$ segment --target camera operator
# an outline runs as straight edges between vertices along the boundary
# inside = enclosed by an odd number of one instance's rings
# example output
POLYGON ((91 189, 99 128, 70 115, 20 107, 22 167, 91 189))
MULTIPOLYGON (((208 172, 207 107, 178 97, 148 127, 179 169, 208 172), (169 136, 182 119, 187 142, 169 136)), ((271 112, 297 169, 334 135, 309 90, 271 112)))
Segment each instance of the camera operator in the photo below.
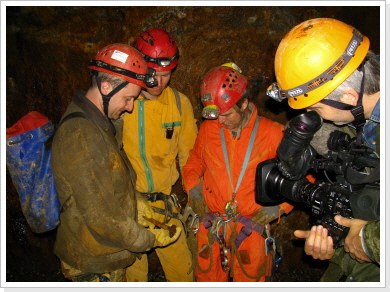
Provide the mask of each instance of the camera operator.
MULTIPOLYGON (((275 58, 275 73, 277 81, 268 88, 267 94, 278 101, 288 97, 289 106, 295 109, 305 109, 309 111, 316 111, 323 119, 331 121, 337 125, 346 125, 343 129, 350 134, 355 133, 357 146, 363 144, 374 149, 379 157, 380 95, 380 66, 375 54, 369 50, 369 39, 361 34, 354 28, 338 20, 327 18, 319 18, 305 21, 292 29, 282 40, 277 50, 275 58)), ((367 221, 356 219, 349 219, 336 215, 335 219, 337 223, 350 228, 343 247, 333 249, 333 238, 328 235, 328 230, 322 226, 313 226, 310 231, 296 230, 293 234, 299 238, 305 239, 305 253, 316 259, 330 260, 328 269, 322 277, 320 281, 380 281, 380 221, 367 221)))

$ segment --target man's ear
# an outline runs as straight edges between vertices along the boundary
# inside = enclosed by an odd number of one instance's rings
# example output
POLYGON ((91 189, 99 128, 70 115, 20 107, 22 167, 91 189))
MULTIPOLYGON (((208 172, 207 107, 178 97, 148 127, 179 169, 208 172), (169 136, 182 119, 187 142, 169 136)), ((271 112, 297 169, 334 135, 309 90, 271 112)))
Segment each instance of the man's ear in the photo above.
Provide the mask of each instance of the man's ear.
POLYGON ((102 94, 106 95, 110 92, 112 91, 112 84, 111 86, 110 82, 106 81, 102 81, 104 82, 101 82, 101 90, 102 94))
POLYGON ((351 88, 345 92, 344 93, 340 99, 340 102, 347 104, 349 104, 355 106, 357 105, 357 100, 358 102, 359 95, 356 90, 355 90, 351 88))
POLYGON ((249 102, 248 98, 245 98, 245 99, 242 104, 241 106, 241 110, 242 112, 246 110, 249 104, 249 102))

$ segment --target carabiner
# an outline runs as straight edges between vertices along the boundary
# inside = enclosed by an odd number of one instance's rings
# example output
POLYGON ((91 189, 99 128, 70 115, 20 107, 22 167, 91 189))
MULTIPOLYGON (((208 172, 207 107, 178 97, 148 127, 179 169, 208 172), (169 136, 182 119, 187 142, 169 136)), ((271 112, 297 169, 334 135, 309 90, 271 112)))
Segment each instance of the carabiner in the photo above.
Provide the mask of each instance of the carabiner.
POLYGON ((189 228, 190 229, 192 229, 193 233, 196 234, 198 232, 200 224, 199 221, 199 216, 198 214, 194 214, 191 221, 189 228), (196 226, 194 229, 193 226, 196 226))
POLYGON ((225 209, 226 214, 228 217, 230 219, 236 216, 237 215, 238 203, 236 200, 232 200, 227 202, 224 209, 225 209))

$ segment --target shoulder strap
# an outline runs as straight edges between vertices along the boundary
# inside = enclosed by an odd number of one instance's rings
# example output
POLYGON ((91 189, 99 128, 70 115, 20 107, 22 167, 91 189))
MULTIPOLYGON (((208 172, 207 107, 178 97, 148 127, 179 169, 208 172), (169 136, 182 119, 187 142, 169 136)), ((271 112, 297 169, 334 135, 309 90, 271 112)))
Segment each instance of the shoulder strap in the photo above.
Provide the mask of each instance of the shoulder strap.
MULTIPOLYGON (((83 112, 73 112, 64 117, 58 126, 57 129, 58 130, 62 124, 63 124, 67 121, 73 118, 78 118, 76 117, 84 118, 88 120, 93 121, 83 112)), ((65 202, 61 205, 60 212, 61 213, 62 213, 71 205, 74 200, 74 199, 73 195, 70 195, 65 202)), ((51 139, 52 140, 54 136, 54 134, 51 139)))
POLYGON ((85 113, 81 112, 74 112, 72 113, 71 113, 64 117, 61 122, 58 126, 57 129, 64 123, 68 120, 74 118, 78 117, 83 118, 90 120, 91 120, 85 113))
POLYGON ((171 88, 173 91, 176 99, 177 107, 181 116, 182 113, 181 106, 181 102, 179 93, 176 89, 172 88, 171 88))
MULTIPOLYGON (((73 112, 64 117, 60 123, 56 128, 56 132, 60 127, 60 126, 68 120, 74 118, 79 117, 87 119, 91 121, 92 121, 85 113, 81 112, 73 112)), ((50 150, 54 136, 53 134, 52 136, 45 141, 45 148, 50 150)))

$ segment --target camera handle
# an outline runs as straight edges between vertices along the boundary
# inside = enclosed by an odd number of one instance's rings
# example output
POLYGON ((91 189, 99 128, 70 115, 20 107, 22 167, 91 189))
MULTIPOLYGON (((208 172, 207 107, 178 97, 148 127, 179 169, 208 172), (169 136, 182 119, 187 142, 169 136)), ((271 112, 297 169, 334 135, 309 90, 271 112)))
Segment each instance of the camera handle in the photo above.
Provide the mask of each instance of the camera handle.
POLYGON ((333 248, 336 249, 344 245, 344 240, 347 235, 348 235, 349 231, 350 228, 341 225, 337 223, 334 219, 334 217, 329 216, 331 215, 327 215, 322 218, 321 217, 322 225, 323 227, 328 229, 328 235, 332 237, 333 241, 333 248))

